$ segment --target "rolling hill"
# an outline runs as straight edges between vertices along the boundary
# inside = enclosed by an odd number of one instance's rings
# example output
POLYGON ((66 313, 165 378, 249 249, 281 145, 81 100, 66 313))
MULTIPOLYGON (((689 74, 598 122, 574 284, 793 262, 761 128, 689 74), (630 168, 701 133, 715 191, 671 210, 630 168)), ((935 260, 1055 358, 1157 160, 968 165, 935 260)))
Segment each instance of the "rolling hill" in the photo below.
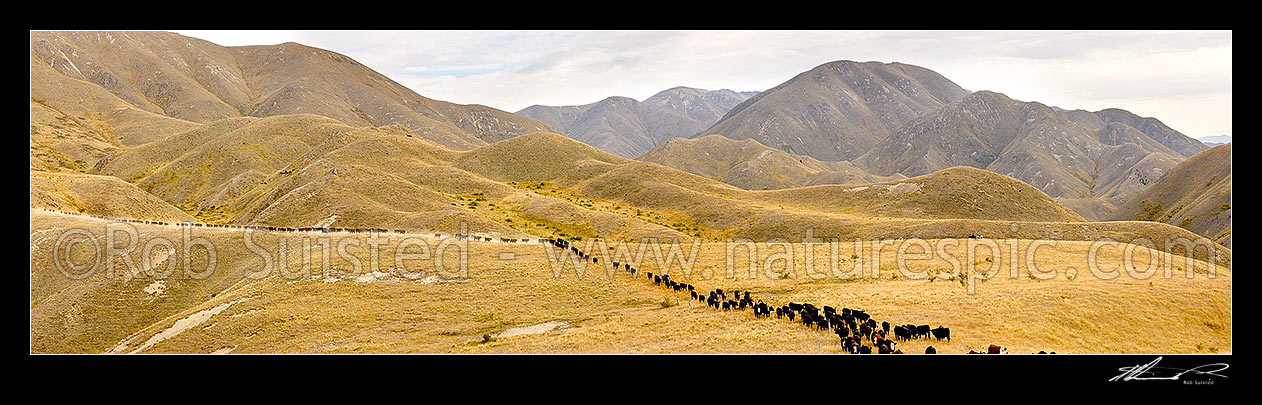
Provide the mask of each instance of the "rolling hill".
POLYGON ((169 222, 200 222, 191 216, 162 200, 136 187, 115 177, 72 173, 54 172, 50 173, 30 172, 30 205, 32 209, 42 209, 107 217, 169 222))
POLYGON ((1118 209, 1112 219, 1124 221, 1129 220, 1156 221, 1179 226, 1231 248, 1232 199, 1231 188, 1231 144, 1224 144, 1196 154, 1171 169, 1160 179, 1118 209))
POLYGON ((1011 177, 969 167, 953 167, 917 177, 865 184, 819 185, 768 190, 748 190, 655 163, 622 158, 556 133, 529 133, 468 151, 455 151, 416 135, 402 126, 354 129, 322 116, 288 115, 264 118, 234 118, 124 152, 102 166, 100 172, 134 180, 139 187, 171 203, 201 210, 200 219, 242 225, 365 227, 385 225, 395 229, 459 232, 461 223, 473 231, 510 236, 623 238, 659 237, 716 240, 731 238, 801 240, 809 228, 815 236, 840 238, 963 237, 980 232, 1005 238, 1090 240, 1106 236, 1121 240, 1179 235, 1182 229, 1157 223, 1090 223, 1045 193, 1011 177), (1011 226, 1013 221, 1031 226, 1011 226))
POLYGON ((825 162, 806 156, 795 155, 763 145, 754 139, 734 140, 717 134, 693 139, 679 138, 668 140, 636 159, 655 163, 719 181, 749 190, 780 189, 807 185, 830 184, 858 184, 890 180, 906 177, 898 174, 891 176, 876 176, 862 170, 847 162, 825 162))
POLYGON ((672 138, 689 137, 714 123, 733 107, 747 99, 748 95, 728 90, 710 91, 684 87, 676 87, 658 93, 641 102, 625 97, 610 97, 595 103, 577 106, 549 106, 533 105, 516 113, 539 120, 550 125, 559 131, 579 141, 616 155, 628 158, 633 158, 672 138))

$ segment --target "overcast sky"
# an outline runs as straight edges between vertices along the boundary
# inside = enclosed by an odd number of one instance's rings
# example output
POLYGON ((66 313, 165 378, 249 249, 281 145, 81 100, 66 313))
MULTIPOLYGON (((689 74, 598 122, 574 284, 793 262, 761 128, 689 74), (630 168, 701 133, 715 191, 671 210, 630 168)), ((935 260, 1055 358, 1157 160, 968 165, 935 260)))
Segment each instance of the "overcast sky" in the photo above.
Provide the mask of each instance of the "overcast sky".
POLYGON ((292 41, 345 54, 429 98, 464 104, 480 104, 514 112, 531 105, 575 105, 592 103, 609 96, 627 96, 641 101, 662 90, 677 86, 744 91, 766 90, 823 63, 838 60, 902 62, 934 70, 968 90, 992 90, 1016 99, 1072 109, 1120 108, 1159 120, 1191 137, 1231 134, 1231 89, 1232 35, 1231 31, 646 31, 177 31, 222 45, 268 45, 292 41))

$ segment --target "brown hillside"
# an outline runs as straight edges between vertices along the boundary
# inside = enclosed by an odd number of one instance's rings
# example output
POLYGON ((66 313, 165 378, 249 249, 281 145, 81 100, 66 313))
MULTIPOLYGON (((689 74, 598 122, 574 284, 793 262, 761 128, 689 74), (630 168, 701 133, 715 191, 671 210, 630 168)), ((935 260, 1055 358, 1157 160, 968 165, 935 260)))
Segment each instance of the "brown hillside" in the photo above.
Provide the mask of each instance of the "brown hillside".
MULTIPOLYGON (((269 46, 226 47, 168 32, 121 32, 111 31, 49 32, 35 31, 31 33, 32 64, 39 64, 61 76, 109 92, 134 109, 200 123, 238 116, 266 116, 308 113, 323 115, 353 126, 401 124, 424 136, 442 139, 449 148, 465 150, 524 133, 551 130, 550 126, 531 119, 479 105, 460 105, 425 98, 342 54, 292 43, 269 46)), ((32 96, 47 99, 42 88, 47 79, 32 80, 32 96)), ((93 112, 111 111, 97 108, 93 112)))
POLYGON ((1181 160, 1181 155, 1138 130, 1121 123, 1110 123, 1088 128, 1075 124, 1051 108, 1038 103, 1017 101, 995 92, 981 91, 914 120, 854 162, 876 174, 902 173, 908 175, 918 175, 957 165, 981 168, 1022 180, 1055 198, 1081 200, 1073 205, 1082 208, 1092 217, 1106 216, 1098 211, 1136 195, 1181 160), (1104 199, 1112 202, 1088 203, 1080 199, 1104 199))
POLYGON ((102 176, 73 173, 52 173, 30 172, 30 204, 32 209, 49 209, 57 211, 95 215, 108 217, 170 222, 199 222, 194 218, 166 202, 132 185, 112 176, 102 176))
POLYGON ((765 145, 792 153, 806 155, 825 161, 851 160, 860 156, 906 123, 918 116, 963 98, 968 92, 944 77, 925 68, 899 63, 836 61, 818 66, 766 91, 759 93, 732 109, 717 123, 696 135, 722 134, 733 139, 754 139, 765 145))
POLYGON ((1137 220, 1162 222, 1182 227, 1226 246, 1231 247, 1231 144, 1224 144, 1197 154, 1180 163, 1140 194, 1120 207, 1114 216, 1115 220, 1137 220))
POLYGON ((905 177, 900 175, 890 176, 874 176, 847 162, 823 162, 808 156, 795 155, 763 145, 754 139, 734 140, 717 134, 692 139, 676 138, 663 143, 636 159, 656 163, 706 177, 749 190, 779 189, 806 185, 827 184, 855 184, 889 180, 905 177))

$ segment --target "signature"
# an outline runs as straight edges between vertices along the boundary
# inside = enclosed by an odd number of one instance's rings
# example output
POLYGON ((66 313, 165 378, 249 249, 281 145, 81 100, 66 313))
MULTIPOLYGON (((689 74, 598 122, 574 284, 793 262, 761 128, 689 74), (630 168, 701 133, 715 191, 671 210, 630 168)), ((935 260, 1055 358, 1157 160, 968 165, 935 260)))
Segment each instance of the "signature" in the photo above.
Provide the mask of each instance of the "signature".
POLYGON ((1230 367, 1225 363, 1212 363, 1188 369, 1183 369, 1171 367, 1158 367, 1157 365, 1163 358, 1158 357, 1147 364, 1118 368, 1123 373, 1110 379, 1110 381, 1155 380, 1176 381, 1187 374, 1228 378, 1218 373, 1230 367))

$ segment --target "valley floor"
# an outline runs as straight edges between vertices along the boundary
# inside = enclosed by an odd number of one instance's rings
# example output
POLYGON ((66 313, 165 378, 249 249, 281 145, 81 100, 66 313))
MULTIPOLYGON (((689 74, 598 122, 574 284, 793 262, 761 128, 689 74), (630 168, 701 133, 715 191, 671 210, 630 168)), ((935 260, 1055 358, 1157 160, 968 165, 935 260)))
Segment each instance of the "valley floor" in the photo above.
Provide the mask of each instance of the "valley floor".
POLYGON ((898 345, 905 353, 921 353, 930 344, 940 353, 964 353, 997 343, 1013 353, 1231 353, 1231 269, 1126 245, 1068 241, 996 240, 992 250, 969 239, 876 243, 815 245, 809 260, 805 244, 754 244, 754 271, 747 260, 746 246, 711 243, 676 246, 674 261, 665 260, 672 246, 580 246, 600 258, 600 263, 566 261, 563 252, 548 245, 450 241, 425 235, 408 239, 387 235, 385 242, 350 234, 300 235, 207 228, 186 231, 166 226, 131 224, 108 240, 105 221, 31 210, 31 351, 42 353, 840 353, 838 337, 785 320, 755 318, 750 311, 719 311, 646 281, 643 273, 669 274, 700 289, 749 290, 755 298, 774 305, 803 302, 866 310, 879 321, 951 327, 952 341, 914 339, 898 345), (93 271, 86 271, 111 244, 128 252, 93 271), (636 277, 606 265, 616 257, 640 269, 636 277), (381 247, 375 263, 365 248, 374 244, 381 247), (196 241, 213 244, 213 255, 196 241), (1138 274, 1153 265, 1154 276, 1138 274))

